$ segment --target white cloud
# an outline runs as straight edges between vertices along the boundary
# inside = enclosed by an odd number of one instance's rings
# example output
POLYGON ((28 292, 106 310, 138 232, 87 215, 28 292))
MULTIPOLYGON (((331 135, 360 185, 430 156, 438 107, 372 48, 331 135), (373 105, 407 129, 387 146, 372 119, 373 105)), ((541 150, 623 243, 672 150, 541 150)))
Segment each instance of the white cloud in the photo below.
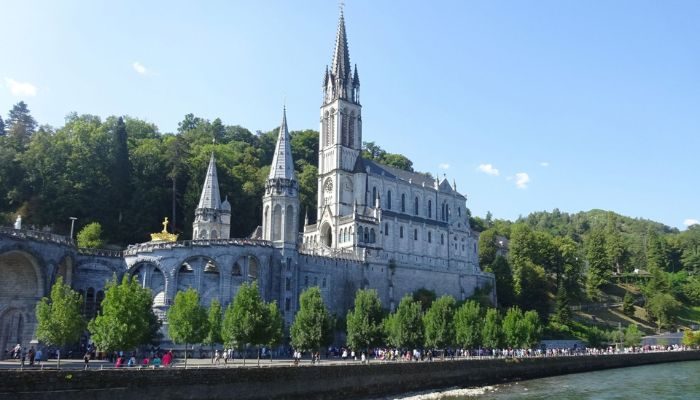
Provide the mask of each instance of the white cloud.
POLYGON ((495 176, 499 176, 500 172, 497 168, 494 168, 492 164, 481 164, 477 167, 477 171, 478 170, 489 175, 495 176))
POLYGON ((447 163, 442 163, 437 166, 441 169, 446 170, 450 168, 450 165, 447 163))
POLYGON ((685 226, 700 225, 700 221, 696 219, 688 218, 690 219, 685 219, 683 223, 685 226))
POLYGON ((20 82, 15 80, 11 78, 5 78, 5 81, 8 88, 13 96, 32 96, 30 97, 36 96, 37 92, 37 87, 29 82, 20 82))
POLYGON ((518 188, 522 189, 526 189, 529 182, 530 182, 530 178, 528 174, 524 172, 520 172, 515 174, 515 183, 518 188))
POLYGON ((545 161, 543 161, 538 164, 542 167, 549 167, 549 162, 545 161))
POLYGON ((147 68, 144 65, 137 61, 136 61, 132 63, 133 70, 134 69, 138 74, 143 75, 147 75, 149 72, 147 68))

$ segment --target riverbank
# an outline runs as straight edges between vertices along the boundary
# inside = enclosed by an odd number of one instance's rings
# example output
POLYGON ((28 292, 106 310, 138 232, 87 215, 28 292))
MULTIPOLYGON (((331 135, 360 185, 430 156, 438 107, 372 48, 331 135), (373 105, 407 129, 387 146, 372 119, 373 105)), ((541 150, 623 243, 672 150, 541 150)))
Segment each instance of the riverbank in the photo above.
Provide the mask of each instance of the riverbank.
POLYGON ((438 361, 434 362, 376 363, 368 365, 329 365, 321 366, 213 369, 136 369, 73 371, 18 371, 10 370, 0 371, 0 399, 64 400, 144 398, 169 400, 188 399, 194 400, 235 399, 334 399, 341 395, 345 399, 375 397, 456 386, 462 387, 486 385, 508 381, 539 378, 573 373, 660 363, 700 360, 700 351, 678 351, 653 353, 545 358, 438 361))

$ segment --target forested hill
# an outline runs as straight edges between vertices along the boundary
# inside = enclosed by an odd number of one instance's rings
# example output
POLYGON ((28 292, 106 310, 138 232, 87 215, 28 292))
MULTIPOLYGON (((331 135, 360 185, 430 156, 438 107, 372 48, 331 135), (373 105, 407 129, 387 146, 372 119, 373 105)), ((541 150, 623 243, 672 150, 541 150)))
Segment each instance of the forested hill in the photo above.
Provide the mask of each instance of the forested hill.
MULTIPOLYGON (((189 114, 179 123, 177 133, 161 133, 156 125, 135 118, 110 116, 104 119, 94 115, 69 114, 61 128, 39 125, 24 102, 20 102, 10 110, 5 121, 0 116, 0 225, 11 225, 18 213, 22 216, 24 227, 40 229, 48 228, 57 233, 68 234, 70 217, 78 217, 76 231, 91 222, 101 223, 103 240, 109 245, 120 246, 149 240, 149 233, 160 231, 163 218, 168 216, 182 239, 190 238, 195 206, 198 202, 210 154, 215 153, 222 198, 228 197, 233 209, 231 237, 248 236, 261 221, 261 198, 271 162, 279 128, 266 132, 253 133, 239 125, 226 125, 218 118, 211 121, 189 114)), ((313 130, 291 132, 291 144, 300 190, 303 217, 307 211, 311 221, 315 220, 316 204, 318 151, 318 132, 313 130)), ((373 143, 367 143, 364 156, 395 167, 412 171, 412 162, 404 156, 388 153, 373 143)))

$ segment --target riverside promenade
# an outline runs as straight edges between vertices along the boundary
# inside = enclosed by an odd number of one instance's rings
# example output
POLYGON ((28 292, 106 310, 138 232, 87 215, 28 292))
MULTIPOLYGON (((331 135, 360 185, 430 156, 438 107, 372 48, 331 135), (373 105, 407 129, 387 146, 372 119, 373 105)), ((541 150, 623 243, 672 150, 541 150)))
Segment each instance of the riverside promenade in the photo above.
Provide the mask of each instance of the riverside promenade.
POLYGON ((336 399, 339 394, 346 399, 362 399, 418 391, 451 387, 468 387, 606 369, 672 362, 700 360, 700 350, 624 354, 588 355, 553 357, 435 360, 431 362, 392 362, 372 361, 367 365, 352 361, 322 362, 316 366, 307 361, 296 367, 289 361, 262 361, 259 369, 255 359, 246 361, 246 367, 242 367, 242 360, 237 360, 233 367, 212 367, 209 360, 195 360, 185 369, 178 364, 173 368, 109 368, 93 363, 88 371, 82 371, 80 362, 70 361, 61 365, 67 369, 55 370, 44 364, 44 370, 35 370, 0 369, 0 399, 63 400, 145 398, 171 400, 184 399, 201 400, 224 399, 336 399))

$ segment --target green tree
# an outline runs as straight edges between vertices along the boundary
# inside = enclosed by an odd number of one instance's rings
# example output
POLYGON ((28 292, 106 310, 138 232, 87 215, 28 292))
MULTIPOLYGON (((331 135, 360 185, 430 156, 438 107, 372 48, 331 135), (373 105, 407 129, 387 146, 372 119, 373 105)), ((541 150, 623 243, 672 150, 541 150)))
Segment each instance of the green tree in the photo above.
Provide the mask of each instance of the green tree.
POLYGON ((456 302, 452 296, 444 295, 434 301, 426 313, 423 318, 425 329, 425 345, 429 348, 442 348, 454 344, 455 340, 454 313, 456 302))
POLYGON ((0 136, 5 136, 6 133, 5 128, 5 124, 1 116, 0 117, 0 136))
POLYGON ((617 217, 614 213, 610 212, 608 214, 608 220, 605 232, 605 248, 608 261, 612 266, 617 274, 622 274, 625 257, 627 253, 624 241, 620 232, 617 221, 618 221, 617 217))
POLYGON ((209 332, 206 308, 201 305, 198 292, 194 288, 190 288, 185 291, 178 291, 173 302, 167 313, 169 326, 168 331, 170 336, 174 343, 180 343, 185 344, 186 353, 185 358, 185 365, 187 365, 187 348, 188 344, 199 343, 203 341, 209 332))
POLYGON ((600 296, 600 287, 604 284, 608 282, 609 278, 608 259, 605 247, 605 237, 603 231, 599 230, 593 230, 589 235, 586 242, 586 255, 588 263, 588 268, 586 278, 586 292, 591 299, 598 299, 600 296))
POLYGON ((519 307, 515 306, 507 310, 505 316, 503 317, 501 326, 502 332, 503 344, 507 346, 515 348, 520 347, 524 341, 523 333, 521 330, 521 321, 523 318, 523 313, 519 307))
MULTIPOLYGON (((265 344, 271 348, 282 344, 284 337, 284 322, 282 314, 275 301, 268 303, 267 318, 267 327, 265 335, 265 344)), ((270 361, 272 361, 272 352, 270 352, 270 361)))
POLYGON ((647 312, 655 321, 659 328, 669 327, 681 306, 681 305, 671 294, 665 293, 655 293, 647 300, 646 307, 647 312))
POLYGON ((410 295, 406 295, 401 300, 395 312, 387 316, 384 323, 386 337, 388 344, 397 348, 415 348, 423 344, 423 322, 422 318, 423 314, 421 306, 419 302, 413 300, 410 295))
POLYGON ((569 297, 565 285, 561 284, 559 288, 555 300, 555 317, 557 321, 562 324, 566 325, 571 321, 572 312, 569 303, 569 297))
POLYGON ((500 347, 501 343, 501 338, 500 319, 498 311, 494 308, 488 308, 485 314, 481 333, 482 343, 484 347, 490 348, 492 349, 500 347))
POLYGON ((209 306, 207 314, 207 332, 206 336, 201 343, 207 344, 211 346, 212 354, 214 353, 214 345, 223 342, 222 336, 221 336, 223 316, 222 308, 220 303, 217 299, 213 299, 209 306))
POLYGON ((634 302, 634 298, 630 292, 626 290, 623 300, 622 310, 625 315, 629 316, 633 316, 635 312, 634 302))
POLYGON ((503 308, 510 307, 515 303, 515 297, 513 284, 513 274, 510 266, 506 258, 500 255, 497 255, 494 260, 490 269, 495 275, 496 290, 499 307, 503 308))
POLYGON ((30 138, 37 128, 37 122, 31 115, 26 103, 22 101, 16 103, 9 112, 8 118, 5 123, 5 128, 8 136, 14 142, 16 149, 24 149, 29 142, 30 138))
POLYGON ((455 343, 465 349, 476 348, 481 342, 481 325, 483 318, 481 307, 478 302, 472 301, 465 301, 456 311, 454 315, 455 337, 455 343))
POLYGON ((92 222, 83 227, 77 234, 77 243, 78 247, 83 248, 99 248, 103 246, 104 242, 101 237, 102 235, 102 228, 99 222, 92 222))
POLYGON ((356 292, 355 299, 354 308, 348 312, 346 320, 347 336, 347 342, 350 347, 356 350, 363 350, 367 351, 370 347, 381 344, 382 340, 382 326, 383 314, 380 301, 376 289, 361 289, 356 292))
POLYGON ((299 298, 300 307, 296 314, 290 330, 292 346, 296 349, 302 351, 314 351, 328 344, 332 341, 333 326, 332 319, 323 301, 319 287, 315 286, 309 288, 302 292, 299 298))
POLYGON ((247 345, 258 346, 258 364, 259 362, 259 347, 267 344, 268 339, 269 317, 269 309, 261 297, 259 291, 256 280, 251 284, 246 282, 241 285, 232 303, 227 307, 223 321, 222 332, 222 338, 227 346, 243 348, 247 345))
POLYGON ((131 165, 129 157, 127 129, 123 118, 119 117, 114 125, 112 137, 112 146, 111 185, 110 189, 111 195, 111 203, 112 214, 110 220, 109 229, 115 235, 119 242, 128 241, 129 237, 129 230, 124 228, 123 219, 128 211, 129 201, 132 192, 131 187, 131 165))
POLYGON ((478 247, 479 265, 484 269, 494 263, 498 252, 497 233, 496 229, 490 228, 492 229, 487 229, 480 233, 478 247))
POLYGON ((420 288, 413 293, 413 297, 414 301, 418 301, 421 305, 423 312, 426 312, 430 307, 437 297, 435 291, 424 288, 420 288))
POLYGON ((525 348, 533 348, 540 342, 543 329, 540 321, 540 317, 535 310, 529 310, 524 313, 519 328, 521 332, 522 341, 521 346, 525 348))
POLYGON ((643 335, 636 324, 629 324, 626 328, 624 335, 624 345, 628 347, 635 346, 639 346, 643 335))
POLYGON ((100 350, 108 352, 118 350, 130 350, 140 345, 148 343, 153 339, 154 332, 158 326, 157 319, 152 309, 152 295, 150 289, 141 287, 135 276, 131 277, 124 275, 121 283, 117 283, 116 275, 106 286, 105 297, 101 304, 102 309, 94 319, 89 322, 88 327, 92 340, 100 350))
MULTIPOLYGON (((60 275, 51 289, 50 299, 44 298, 37 304, 36 309, 37 326, 36 333, 37 339, 50 346, 56 346, 60 347, 77 342, 85 328, 86 324, 81 312, 81 307, 83 300, 80 295, 71 289, 69 285, 63 283, 63 279, 60 275)), ((60 356, 57 363, 59 369, 60 367, 60 356)))
POLYGON ((686 346, 696 346, 700 345, 700 331, 696 332, 694 332, 690 329, 686 329, 683 336, 682 343, 686 346))

